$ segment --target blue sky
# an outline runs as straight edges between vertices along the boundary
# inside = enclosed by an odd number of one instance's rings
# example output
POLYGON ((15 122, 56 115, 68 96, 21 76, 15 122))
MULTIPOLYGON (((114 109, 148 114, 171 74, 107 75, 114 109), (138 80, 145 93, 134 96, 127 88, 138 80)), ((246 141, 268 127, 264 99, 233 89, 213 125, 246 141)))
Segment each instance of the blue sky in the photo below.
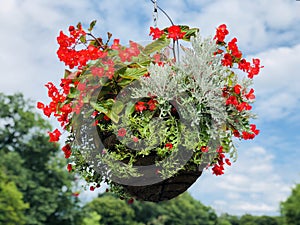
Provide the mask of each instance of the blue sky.
MULTIPOLYGON (((300 131, 300 2, 295 0, 247 0, 243 1, 233 0, 184 0, 162 1, 158 0, 158 4, 166 10, 176 24, 186 24, 192 27, 199 27, 203 36, 212 35, 218 25, 225 23, 229 26, 230 38, 237 37, 239 46, 249 59, 258 56, 265 67, 255 81, 254 87, 256 91, 257 99, 254 110, 260 117, 255 121, 262 133, 253 141, 239 143, 239 157, 236 163, 226 170, 226 174, 221 177, 212 176, 210 171, 206 171, 190 189, 191 194, 205 204, 210 205, 216 209, 218 213, 226 212, 240 215, 245 213, 275 215, 279 213, 279 202, 285 200, 294 185, 300 181, 299 157, 300 131)), ((46 90, 43 85, 49 81, 57 82, 63 73, 64 67, 56 57, 57 44, 56 37, 61 29, 66 31, 69 25, 75 25, 80 21, 86 24, 95 19, 98 21, 95 33, 105 36, 107 31, 112 32, 115 38, 120 38, 124 44, 130 39, 137 41, 150 40, 148 27, 153 25, 152 18, 152 5, 150 0, 131 0, 127 1, 117 0, 73 0, 0 0, 0 23, 1 31, 0 40, 1 44, 0 51, 1 78, 0 91, 9 94, 22 91, 26 97, 35 100, 48 101, 46 90)), ((162 28, 170 24, 163 15, 159 14, 158 26, 162 28)), ((91 193, 83 193, 83 198, 90 198, 91 193)))

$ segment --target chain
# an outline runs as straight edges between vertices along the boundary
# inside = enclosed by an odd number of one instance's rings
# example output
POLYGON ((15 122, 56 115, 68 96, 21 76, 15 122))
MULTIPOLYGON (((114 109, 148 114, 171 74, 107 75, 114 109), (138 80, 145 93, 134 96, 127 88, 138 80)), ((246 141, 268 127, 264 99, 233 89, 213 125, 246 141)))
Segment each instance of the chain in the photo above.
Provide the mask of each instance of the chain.
POLYGON ((153 16, 154 28, 156 28, 157 27, 158 15, 157 1, 155 0, 154 0, 153 4, 154 4, 153 16))

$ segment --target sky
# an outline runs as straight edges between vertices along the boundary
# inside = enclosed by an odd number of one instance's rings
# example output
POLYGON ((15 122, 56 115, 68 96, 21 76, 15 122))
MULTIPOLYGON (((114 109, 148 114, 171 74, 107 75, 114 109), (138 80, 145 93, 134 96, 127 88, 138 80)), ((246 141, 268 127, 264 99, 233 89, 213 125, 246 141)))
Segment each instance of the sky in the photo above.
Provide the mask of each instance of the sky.
MULTIPOLYGON (((212 175, 210 171, 206 171, 189 190, 193 197, 214 208, 218 214, 227 212, 231 214, 240 215, 247 213, 258 215, 279 215, 279 203, 287 198, 295 184, 300 183, 299 155, 300 129, 300 1, 292 0, 225 0, 177 0, 167 1, 157 0, 159 6, 165 10, 176 24, 185 24, 191 27, 199 27, 201 35, 206 36, 213 35, 217 26, 226 23, 230 32, 228 40, 237 36, 239 46, 248 59, 254 58, 260 58, 264 67, 259 76, 255 77, 254 83, 257 99, 254 105, 254 111, 258 116, 256 123, 261 132, 254 141, 240 142, 238 148, 239 156, 237 162, 225 170, 225 175, 217 177, 212 175)), ((44 84, 51 80, 57 84, 64 71, 64 65, 57 59, 56 54, 57 47, 56 38, 60 30, 67 31, 69 25, 75 25, 80 21, 85 25, 96 19, 97 23, 94 33, 101 36, 105 36, 108 30, 112 33, 114 38, 120 38, 125 45, 130 40, 140 41, 151 40, 149 36, 149 26, 153 26, 152 12, 153 6, 150 0, 75 0, 0 0, 0 59, 1 73, 0 92, 11 94, 18 92, 22 92, 26 98, 38 101, 48 102, 47 93, 44 84)), ((158 25, 161 29, 170 25, 165 16, 159 12, 158 25)), ((90 199, 92 195, 86 192, 81 197, 90 199)))

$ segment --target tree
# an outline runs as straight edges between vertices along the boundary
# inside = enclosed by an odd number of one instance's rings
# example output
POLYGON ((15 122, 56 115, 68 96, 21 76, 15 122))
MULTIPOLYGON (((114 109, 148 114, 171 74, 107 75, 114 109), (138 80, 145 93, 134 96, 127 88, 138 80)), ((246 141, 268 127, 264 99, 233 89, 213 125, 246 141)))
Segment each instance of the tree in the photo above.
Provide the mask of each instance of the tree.
POLYGON ((13 225, 21 225, 25 224, 25 215, 24 213, 27 208, 29 208, 29 204, 28 203, 24 203, 23 199, 23 195, 17 188, 14 182, 10 181, 4 173, 4 168, 1 168, 0 173, 0 224, 13 225))
POLYGON ((219 215, 218 222, 217 224, 220 225, 227 224, 229 221, 229 225, 240 225, 239 218, 237 216, 226 214, 228 213, 226 213, 222 214, 220 217, 219 215))
POLYGON ((100 225, 99 221, 101 220, 101 216, 96 212, 95 211, 87 213, 85 217, 83 219, 83 225, 100 225))
POLYGON ((185 193, 169 201, 164 202, 160 203, 164 210, 164 215, 167 215, 167 218, 164 224, 169 225, 184 224, 195 225, 199 224, 204 225, 208 225, 215 224, 217 220, 217 216, 212 208, 204 205, 200 202, 196 200, 190 195, 186 191, 185 193))
POLYGON ((217 217, 212 208, 205 206, 198 201, 194 199, 187 193, 185 193, 176 198, 169 201, 158 203, 136 201, 132 204, 128 204, 123 200, 121 200, 110 194, 105 193, 84 206, 84 210, 87 212, 97 212, 101 217, 100 224, 136 224, 159 225, 163 224, 166 225, 179 225, 183 224, 192 225, 211 225, 216 224, 217 217))
POLYGON ((129 207, 127 203, 126 202, 119 199, 110 194, 104 194, 99 197, 86 204, 84 208, 85 212, 95 212, 99 215, 101 215, 101 219, 94 225, 102 224, 111 225, 130 225, 137 224, 135 221, 135 213, 133 209, 129 207))
POLYGON ((287 225, 300 225, 300 184, 297 184, 292 190, 292 192, 290 196, 285 201, 280 204, 281 208, 281 213, 284 218, 287 225))
POLYGON ((277 219, 274 217, 267 216, 263 215, 264 216, 255 216, 248 214, 244 214, 240 219, 240 224, 247 225, 279 225, 277 219))
POLYGON ((67 161, 57 156, 60 153, 59 146, 49 142, 49 138, 46 132, 51 130, 51 126, 38 114, 35 112, 31 103, 24 99, 23 94, 7 95, 0 93, 0 165, 4 166, 6 176, 10 178, 15 184, 17 188, 24 195, 24 202, 29 203, 30 207, 25 210, 25 220, 27 225, 43 225, 47 224, 51 225, 62 224, 66 225, 80 223, 81 214, 78 208, 78 200, 72 196, 71 190, 74 179, 73 175, 68 173, 65 167, 67 161))

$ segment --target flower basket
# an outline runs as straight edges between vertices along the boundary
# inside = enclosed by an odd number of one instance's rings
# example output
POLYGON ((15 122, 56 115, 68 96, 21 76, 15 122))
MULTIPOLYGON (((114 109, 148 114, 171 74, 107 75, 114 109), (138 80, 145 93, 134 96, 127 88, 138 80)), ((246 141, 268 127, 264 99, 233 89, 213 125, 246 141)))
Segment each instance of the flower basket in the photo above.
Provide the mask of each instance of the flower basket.
MULTIPOLYGON (((53 114, 69 134, 65 145, 62 149, 66 158, 71 158, 67 170, 79 173, 89 184, 92 191, 104 182, 109 184, 111 191, 126 199, 135 198, 142 200, 155 202, 172 199, 189 188, 201 175, 203 170, 211 167, 214 175, 223 175, 225 165, 231 165, 229 158, 236 159, 236 150, 233 139, 253 139, 259 132, 250 120, 255 117, 251 111, 255 91, 250 86, 261 68, 259 59, 254 59, 252 64, 244 58, 236 43, 236 37, 227 43, 224 39, 228 33, 226 25, 218 26, 215 37, 201 38, 198 28, 173 25, 162 30, 150 27, 150 31, 153 41, 145 47, 131 40, 128 46, 121 45, 119 39, 114 39, 110 45, 111 36, 110 32, 105 43, 102 38, 97 38, 91 33, 95 24, 94 20, 86 32, 79 23, 76 27, 70 26, 68 36, 61 31, 57 39, 60 46, 57 52, 58 56, 71 70, 66 70, 60 84, 61 90, 50 82, 46 85, 51 102, 47 105, 39 102, 37 106, 49 117, 53 114), (241 75, 235 72, 239 70, 245 74, 241 75), (179 49, 179 42, 183 45, 179 49)), ((50 141, 55 142, 59 141, 61 132, 57 129, 49 133, 50 141)))

